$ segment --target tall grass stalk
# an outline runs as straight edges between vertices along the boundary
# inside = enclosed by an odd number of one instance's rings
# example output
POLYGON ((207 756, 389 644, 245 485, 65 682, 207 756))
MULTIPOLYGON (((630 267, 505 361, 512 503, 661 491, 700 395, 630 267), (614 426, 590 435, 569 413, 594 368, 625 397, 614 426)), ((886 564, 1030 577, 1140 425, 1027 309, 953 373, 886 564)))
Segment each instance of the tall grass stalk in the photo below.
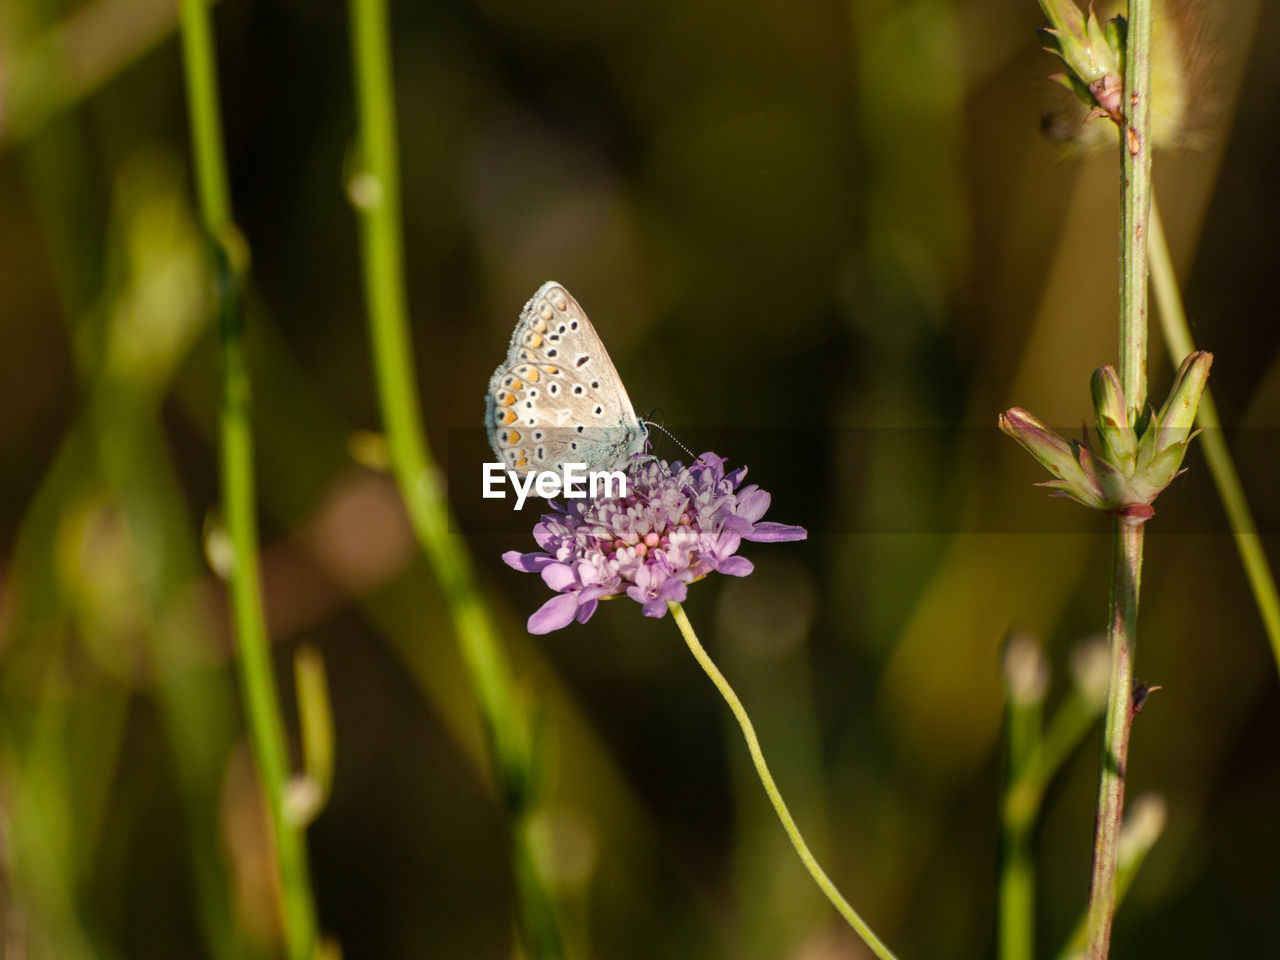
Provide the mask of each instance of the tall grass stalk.
POLYGON ((210 21, 205 0, 181 0, 182 45, 193 158, 201 218, 212 248, 222 362, 222 392, 219 426, 222 509, 233 552, 230 587, 236 641, 251 744, 273 830, 274 849, 281 882, 285 939, 290 960, 310 960, 316 945, 316 920, 308 873, 305 839, 301 828, 289 820, 285 810, 288 769, 285 729, 275 683, 259 578, 249 377, 235 233, 222 139, 216 71, 210 21))
POLYGON ((463 543, 450 534, 449 512, 441 472, 431 454, 421 422, 405 289, 395 106, 386 0, 350 0, 351 41, 358 114, 359 169, 348 190, 359 215, 362 264, 375 374, 392 466, 418 542, 440 583, 493 753, 498 789, 510 819, 519 916, 527 950, 536 960, 554 960, 565 955, 559 924, 527 825, 533 812, 533 775, 527 719, 520 708, 510 667, 463 543))
MULTIPOLYGON (((1088 917, 1088 956, 1093 960, 1108 957, 1115 904, 1115 880, 1119 839, 1123 816, 1126 766, 1133 714, 1133 666, 1143 554, 1143 525, 1118 518, 1116 522, 1108 628, 1110 652, 1110 678, 1101 758, 1088 917)), ((1123 94, 1124 127, 1119 138, 1122 176, 1120 326, 1120 376, 1133 423, 1146 405, 1147 355, 1147 250, 1151 179, 1150 100, 1152 0, 1133 0, 1129 3, 1123 94)))
POLYGON ((1007 768, 1005 794, 1001 805, 1002 823, 999 899, 998 954, 1000 960, 1035 960, 1035 866, 1033 844, 1035 823, 1039 812, 1039 794, 1025 789, 1015 793, 1015 786, 1025 782, 1043 754, 1043 712, 1048 670, 1037 643, 1028 637, 1011 637, 1005 656, 1005 668, 1008 698, 1005 726, 1007 768))
MULTIPOLYGON (((1266 632, 1277 667, 1280 672, 1280 596, 1237 471, 1228 448, 1211 392, 1207 387, 1198 407, 1197 422, 1204 431, 1200 439, 1205 459, 1225 512, 1266 632)), ((1195 349, 1154 192, 1151 199, 1148 254, 1152 285, 1164 336, 1175 368, 1195 349)))

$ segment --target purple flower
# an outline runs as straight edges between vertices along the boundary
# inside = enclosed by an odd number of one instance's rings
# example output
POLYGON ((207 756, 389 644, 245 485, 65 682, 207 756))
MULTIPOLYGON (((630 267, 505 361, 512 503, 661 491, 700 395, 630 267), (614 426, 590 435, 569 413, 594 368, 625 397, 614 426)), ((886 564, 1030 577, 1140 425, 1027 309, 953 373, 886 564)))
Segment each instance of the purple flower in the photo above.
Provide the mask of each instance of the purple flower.
POLYGON ((567 506, 554 500, 532 532, 541 552, 507 551, 502 559, 515 570, 540 573, 545 583, 557 594, 529 618, 528 629, 531 634, 544 634, 590 618, 600 600, 624 593, 642 605, 645 616, 660 617, 666 613, 668 601, 683 602, 689 585, 714 571, 740 578, 753 572, 752 562, 735 554, 743 540, 762 542, 801 540, 808 536, 804 528, 759 520, 770 506, 770 495, 753 484, 737 489, 748 471, 743 467, 725 474, 724 459, 708 452, 691 466, 652 460, 632 469, 625 497, 570 500, 567 506))

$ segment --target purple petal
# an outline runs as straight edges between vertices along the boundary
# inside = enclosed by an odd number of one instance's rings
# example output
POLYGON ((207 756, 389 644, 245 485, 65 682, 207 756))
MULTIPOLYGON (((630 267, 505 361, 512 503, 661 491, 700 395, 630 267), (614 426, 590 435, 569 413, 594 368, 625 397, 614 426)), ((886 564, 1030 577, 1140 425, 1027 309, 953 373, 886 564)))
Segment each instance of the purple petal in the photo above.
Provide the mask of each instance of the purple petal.
POLYGON ((715 539, 712 550, 713 554, 717 559, 726 558, 736 553, 743 537, 733 532, 726 532, 715 539))
POLYGON ((567 564, 556 562, 545 565, 541 571, 542 578, 548 587, 555 591, 560 592, 577 583, 577 579, 573 569, 567 564))
POLYGON ((803 540, 807 539, 807 532, 803 527, 771 522, 761 522, 756 524, 752 532, 742 538, 754 542, 778 542, 803 540))
POLYGON ((738 514, 726 514, 723 518, 722 528, 725 532, 729 532, 741 536, 746 536, 753 530, 753 518, 748 518, 738 514))
POLYGON ((737 515, 752 522, 758 521, 766 513, 771 501, 771 495, 767 492, 756 487, 739 494, 737 506, 737 515))
POLYGON ((673 577, 665 582, 659 592, 659 598, 665 601, 670 601, 679 603, 683 603, 687 597, 687 585, 683 580, 673 577))
POLYGON ((581 604, 578 608, 575 619, 580 623, 586 623, 594 613, 598 604, 597 599, 589 599, 581 604))
POLYGON ((648 564, 644 564, 636 569, 634 577, 634 589, 639 590, 641 597, 635 597, 639 599, 645 595, 654 587, 655 573, 654 568, 648 564))
POLYGON ((614 595, 621 592, 618 588, 620 584, 616 583, 612 585, 593 585, 585 587, 579 592, 580 603, 584 604, 602 598, 614 595))
POLYGON ((546 602, 528 619, 527 628, 529 633, 537 635, 544 634, 563 628, 574 620, 578 607, 578 600, 575 594, 559 594, 546 602))
POLYGON ((664 617, 668 609, 666 600, 658 598, 646 601, 643 605, 642 610, 643 614, 648 617, 659 618, 664 617))
POLYGON ((523 572, 537 572, 552 561, 550 557, 542 553, 527 553, 523 554, 518 551, 513 550, 505 552, 502 556, 503 561, 516 570, 523 572))
POLYGON ((723 574, 739 577, 744 577, 753 572, 754 564, 749 559, 739 556, 732 556, 719 561, 716 565, 716 570, 723 574))
POLYGON ((708 451, 698 457, 694 467, 700 467, 706 471, 717 481, 724 476, 723 464, 726 462, 727 458, 717 456, 714 452, 708 451))

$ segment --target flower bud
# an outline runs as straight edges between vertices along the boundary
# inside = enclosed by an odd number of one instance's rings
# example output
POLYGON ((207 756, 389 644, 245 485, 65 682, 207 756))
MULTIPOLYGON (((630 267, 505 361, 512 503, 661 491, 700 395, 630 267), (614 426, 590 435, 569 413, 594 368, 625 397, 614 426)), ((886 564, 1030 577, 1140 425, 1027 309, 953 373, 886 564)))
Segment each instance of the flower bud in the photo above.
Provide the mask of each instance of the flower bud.
POLYGON ((1124 474, 1131 473, 1135 463, 1137 447, 1137 438, 1130 421, 1128 406, 1124 390, 1115 368, 1109 365, 1095 371, 1090 382, 1100 444, 1099 455, 1113 464, 1124 474))
POLYGON ((1068 69, 1067 75, 1057 79, 1074 92, 1089 106, 1118 121, 1121 117, 1121 98, 1124 31, 1118 19, 1102 25, 1091 7, 1087 20, 1073 0, 1041 0, 1041 6, 1050 25, 1041 32, 1046 38, 1045 48, 1062 59, 1068 69))
POLYGON ((1020 706, 1038 706, 1044 701, 1049 679, 1049 666, 1039 643, 1033 636, 1017 632, 1008 638, 1004 653, 1003 664, 1006 683, 1011 701, 1020 706))
POLYGON ((1212 354, 1204 351, 1193 351, 1182 361, 1169 395, 1156 417, 1154 424, 1158 451, 1162 452, 1178 444, 1185 444, 1189 439, 1213 359, 1212 354))
POLYGON ((1135 490, 1140 500, 1150 503, 1182 470, 1182 463, 1193 434, 1194 420, 1212 361, 1212 354, 1197 350, 1184 359, 1168 397, 1158 413, 1153 413, 1140 441, 1134 479, 1135 490))
POLYGON ((1001 430, 1016 441, 1053 474, 1058 479, 1041 484, 1055 489, 1059 495, 1068 496, 1085 505, 1100 509, 1107 509, 1108 505, 1095 476, 1090 471, 1092 458, 1087 449, 1076 443, 1069 442, 1021 408, 1012 408, 1000 415, 998 423, 1001 430))
POLYGON ((1085 505, 1111 513, 1127 524, 1141 524, 1155 515, 1151 503, 1181 471, 1188 444, 1194 436, 1194 421, 1212 361, 1211 353, 1196 351, 1183 360, 1168 398, 1158 412, 1149 410, 1145 417, 1134 417, 1115 369, 1107 366, 1095 371, 1090 384, 1097 421, 1096 439, 1091 442, 1086 430, 1084 444, 1066 440, 1018 407, 1001 414, 999 422, 1001 430, 1016 440, 1056 477, 1040 485, 1053 488, 1057 495, 1070 497, 1085 505))

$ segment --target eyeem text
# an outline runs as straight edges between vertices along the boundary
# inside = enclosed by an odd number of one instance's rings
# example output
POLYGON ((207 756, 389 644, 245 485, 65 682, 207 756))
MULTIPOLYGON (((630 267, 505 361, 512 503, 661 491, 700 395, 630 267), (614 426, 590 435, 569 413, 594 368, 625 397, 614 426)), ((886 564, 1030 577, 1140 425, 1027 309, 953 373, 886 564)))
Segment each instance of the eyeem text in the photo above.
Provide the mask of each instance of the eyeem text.
POLYGON ((509 482, 516 495, 513 509, 520 510, 531 492, 547 500, 561 495, 567 498, 594 498, 599 495, 625 497, 627 493, 627 477, 623 471, 588 471, 585 463, 563 463, 560 471, 532 471, 522 474, 505 469, 505 464, 498 462, 487 462, 483 464, 482 483, 482 497, 487 498, 506 498, 505 481, 509 482))

